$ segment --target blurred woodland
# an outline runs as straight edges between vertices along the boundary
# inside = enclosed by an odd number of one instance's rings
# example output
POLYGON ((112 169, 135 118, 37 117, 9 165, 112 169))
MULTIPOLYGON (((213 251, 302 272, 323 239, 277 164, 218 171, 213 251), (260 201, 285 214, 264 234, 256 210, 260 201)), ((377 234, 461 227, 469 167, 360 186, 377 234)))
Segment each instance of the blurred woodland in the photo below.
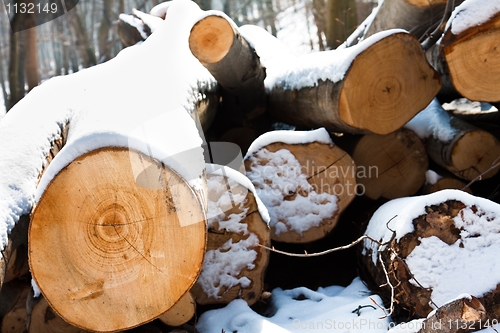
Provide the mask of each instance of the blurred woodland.
MULTIPOLYGON (((34 28, 22 30, 35 20, 34 14, 17 16, 12 9, 23 4, 48 2, 35 0, 4 0, 0 7, 0 82, 6 111, 11 108, 35 86, 53 76, 64 75, 104 62, 114 57, 123 48, 117 33, 117 22, 120 13, 131 13, 133 8, 146 12, 163 1, 155 0, 64 0, 67 8, 71 8, 67 13, 34 28), (15 24, 18 32, 14 33, 10 24, 15 24)), ((254 24, 263 27, 279 38, 280 31, 288 25, 300 25, 300 36, 294 31, 292 38, 302 39, 305 44, 305 52, 318 51, 335 48, 347 38, 361 21, 368 15, 376 4, 376 0, 194 0, 203 10, 214 9, 223 11, 239 25, 254 24), (299 11, 304 22, 283 19, 286 13, 292 14, 299 11)))

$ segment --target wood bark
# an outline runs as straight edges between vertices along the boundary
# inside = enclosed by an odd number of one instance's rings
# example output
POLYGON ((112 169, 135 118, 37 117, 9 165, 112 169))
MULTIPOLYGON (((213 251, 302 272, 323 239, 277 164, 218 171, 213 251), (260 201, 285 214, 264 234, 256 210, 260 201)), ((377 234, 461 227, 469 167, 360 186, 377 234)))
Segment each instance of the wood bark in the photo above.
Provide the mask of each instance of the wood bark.
MULTIPOLYGON (((429 65, 418 41, 409 33, 394 33, 369 46, 357 56, 345 73, 343 79, 336 82, 319 80, 314 87, 306 87, 299 89, 273 88, 269 96, 268 110, 277 119, 285 123, 304 128, 324 127, 331 131, 365 134, 388 134, 399 129, 421 110, 425 108, 439 90, 441 83, 438 75, 429 65)), ((286 86, 286 76, 281 79, 285 81, 284 86, 286 86)))
POLYGON ((30 267, 33 277, 47 301, 54 311, 72 325, 93 331, 113 331, 130 328, 152 320, 168 310, 191 288, 201 269, 206 240, 205 208, 200 197, 176 172, 152 159, 137 152, 120 148, 103 148, 82 156, 74 161, 54 178, 46 189, 33 214, 28 236, 30 267))
POLYGON ((496 102, 500 101, 500 94, 497 88, 500 84, 500 67, 498 43, 498 36, 500 32, 500 13, 495 13, 488 21, 478 26, 471 27, 456 35, 450 28, 444 32, 441 41, 427 51, 429 61, 442 77, 443 83, 442 95, 449 99, 462 96, 475 101, 496 102))
POLYGON ((404 128, 393 133, 386 135, 366 135, 361 138, 356 145, 352 153, 352 157, 358 167, 357 174, 357 182, 363 187, 364 193, 368 198, 375 200, 381 197, 388 199, 393 199, 413 195, 424 185, 425 179, 425 173, 428 169, 428 157, 422 140, 412 131, 404 128))
POLYGON ((191 291, 197 303, 202 304, 227 304, 237 298, 241 298, 251 305, 260 299, 264 284, 264 273, 269 260, 269 251, 256 245, 270 246, 270 229, 260 214, 255 197, 249 190, 237 183, 231 183, 228 177, 211 174, 206 177, 209 182, 208 193, 209 205, 213 205, 219 201, 224 194, 228 194, 233 201, 235 197, 246 195, 245 199, 234 203, 232 207, 228 207, 221 215, 212 217, 208 221, 209 228, 205 261, 200 277, 191 291), (234 260, 238 260, 238 256, 243 256, 243 251, 255 253, 255 258, 241 265, 239 273, 233 272, 228 273, 221 271, 219 276, 214 276, 215 267, 223 267, 231 264, 229 257, 225 257, 222 253, 231 253, 231 249, 228 250, 228 244, 244 243, 250 237, 256 237, 256 243, 246 245, 232 255, 234 260), (233 280, 248 279, 251 283, 245 287, 242 282, 228 285, 223 281, 226 274, 230 274, 233 280), (227 220, 239 219, 237 231, 227 225, 227 220), (215 296, 212 290, 219 290, 215 296))
MULTIPOLYGON (((440 166, 462 179, 471 180, 486 172, 500 155, 500 143, 493 135, 486 131, 477 128, 459 119, 452 117, 450 121, 450 126, 455 132, 451 140, 445 142, 434 136, 429 137, 426 141, 426 147, 430 158, 440 166)), ((483 175, 482 179, 490 178, 496 174, 499 169, 497 168, 483 175)))
POLYGON ((3 284, 20 276, 25 272, 25 267, 26 263, 23 263, 23 256, 25 260, 27 258, 28 238, 27 233, 29 222, 29 216, 23 215, 19 220, 9 235, 6 247, 1 251, 0 262, 0 290, 3 290, 3 284))
POLYGON ((189 39, 189 46, 193 54, 212 74, 222 88, 223 107, 228 110, 228 115, 237 122, 242 123, 246 120, 252 119, 264 112, 266 99, 264 86, 265 70, 260 64, 260 60, 255 51, 239 33, 234 23, 227 18, 214 14, 209 14, 194 24, 189 39))
POLYGON ((26 331, 27 316, 26 309, 26 303, 31 287, 29 283, 25 281, 14 281, 4 285, 5 289, 2 289, 2 293, 0 295, 0 315, 1 321, 0 328, 0 332, 4 333, 21 333, 26 331))
MULTIPOLYGON (((287 221, 271 221, 271 238, 276 241, 291 243, 308 243, 319 239, 330 233, 337 223, 340 215, 356 196, 356 166, 350 156, 336 145, 331 145, 315 142, 304 144, 287 144, 280 142, 276 142, 261 148, 273 153, 283 149, 290 151, 300 164, 302 173, 306 175, 308 183, 312 186, 310 190, 299 188, 293 194, 288 188, 280 188, 286 201, 294 200, 298 196, 308 196, 311 190, 318 193, 328 193, 337 197, 337 208, 333 215, 322 220, 319 225, 302 232, 298 232, 292 229, 282 232, 277 232, 275 223, 280 222, 287 225, 287 221)), ((253 160, 247 155, 245 159, 245 167, 248 174, 257 165, 267 166, 268 160, 253 160)), ((282 174, 292 174, 285 163, 281 171, 282 174)))
POLYGON ((438 331, 444 333, 466 333, 475 330, 483 325, 486 319, 486 310, 479 300, 472 295, 469 299, 468 297, 461 298, 446 304, 437 309, 435 313, 424 321, 421 329, 416 333, 428 333, 438 331))
MULTIPOLYGON (((464 219, 463 209, 468 208, 479 219, 482 213, 481 206, 468 206, 458 200, 451 199, 444 202, 423 206, 425 213, 413 219, 412 223, 414 230, 403 235, 396 234, 391 240, 383 239, 390 243, 380 249, 379 260, 372 256, 373 248, 367 249, 367 244, 373 244, 372 240, 367 242, 361 256, 366 272, 372 281, 372 287, 389 303, 393 294, 393 301, 401 307, 410 312, 412 316, 424 318, 432 311, 431 304, 438 306, 432 301, 433 284, 424 288, 419 281, 425 272, 420 271, 420 275, 416 276, 410 270, 405 261, 415 248, 421 244, 423 239, 438 238, 444 243, 452 246, 457 243, 462 244, 460 248, 469 248, 465 239, 469 237, 487 237, 487 233, 469 236, 465 235, 456 225, 454 219, 459 218, 464 219), (387 283, 389 278, 393 291, 387 283)), ((500 307, 498 301, 500 285, 481 295, 474 295, 484 306, 486 310, 486 316, 490 321, 500 315, 500 307)), ((448 270, 446 254, 436 253, 434 260, 448 270)), ((405 214, 405 207, 411 207, 412 201, 406 201, 404 206, 391 210, 391 215, 405 214)), ((475 223, 469 215, 466 223, 475 223)), ((457 295, 464 292, 462 288, 457 288, 457 295)), ((476 309, 481 308, 474 305, 472 307, 476 309)), ((414 200, 420 200, 416 196, 414 200)), ((466 318, 456 318, 461 320, 466 318)))

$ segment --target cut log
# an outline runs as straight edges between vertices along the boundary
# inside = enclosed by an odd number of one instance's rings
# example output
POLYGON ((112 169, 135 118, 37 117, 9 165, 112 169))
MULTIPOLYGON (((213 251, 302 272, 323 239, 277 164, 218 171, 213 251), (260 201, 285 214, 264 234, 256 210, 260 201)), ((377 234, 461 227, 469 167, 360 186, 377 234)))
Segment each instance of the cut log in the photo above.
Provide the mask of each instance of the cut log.
POLYGON ((366 135, 362 137, 356 145, 352 153, 352 157, 357 166, 357 182, 362 188, 362 192, 369 198, 375 200, 381 197, 388 199, 393 199, 407 196, 415 194, 425 183, 425 173, 428 169, 428 157, 422 140, 412 131, 404 128, 388 135, 366 135))
POLYGON ((398 28, 407 30, 418 38, 422 37, 427 31, 432 31, 437 24, 441 21, 447 0, 433 0, 429 1, 421 0, 389 0, 381 3, 375 8, 373 13, 359 26, 363 29, 358 29, 353 35, 349 37, 346 46, 350 47, 356 44, 361 40, 381 31, 398 28))
POLYGON ((210 72, 220 85, 224 108, 228 110, 231 118, 242 121, 254 118, 265 111, 266 97, 264 86, 265 70, 260 64, 259 58, 254 50, 240 34, 234 22, 222 12, 208 11, 205 16, 195 23, 191 31, 189 39, 189 46, 193 54, 210 72))
POLYGON ((493 176, 498 172, 499 168, 495 168, 487 173, 484 173, 493 166, 495 161, 500 155, 500 143, 493 135, 486 131, 477 128, 459 119, 449 116, 436 99, 429 106, 407 124, 406 127, 412 129, 422 138, 426 140, 426 148, 430 158, 440 166, 444 168, 458 177, 469 181, 481 175, 483 180, 493 176))
POLYGON ((432 193, 437 192, 444 189, 456 189, 460 190, 465 189, 466 192, 473 194, 470 188, 464 188, 466 187, 467 184, 453 176, 451 173, 447 172, 440 171, 439 174, 432 170, 428 170, 426 173, 426 181, 422 191, 423 194, 428 194, 432 193))
POLYGON ((484 325, 486 318, 486 310, 479 300, 473 296, 469 296, 458 299, 444 305, 437 309, 437 311, 422 323, 422 328, 416 333, 428 333, 438 331, 444 333, 465 333, 479 329, 484 325))
POLYGON ((0 317, 1 319, 0 332, 5 333, 21 333, 26 332, 26 322, 27 318, 26 309, 26 303, 28 295, 31 289, 29 283, 16 280, 5 284, 0 295, 0 317))
POLYGON ((433 308, 440 307, 462 294, 467 294, 477 297, 484 306, 489 320, 498 319, 500 314, 500 304, 498 300, 500 289, 500 266, 497 260, 500 237, 500 206, 488 200, 455 190, 443 190, 429 195, 392 200, 379 208, 372 217, 365 233, 374 240, 365 239, 362 254, 362 260, 374 282, 374 287, 389 302, 392 296, 394 301, 413 315, 425 318, 433 308))
POLYGON ((349 205, 356 195, 356 167, 351 157, 332 142, 326 130, 320 129, 315 131, 305 132, 281 131, 269 132, 259 137, 251 146, 245 158, 245 166, 248 177, 255 186, 258 195, 269 211, 270 218, 271 236, 273 240, 291 243, 306 243, 322 238, 334 228, 342 211, 349 205))
MULTIPOLYGON (((379 33, 350 48, 314 53, 286 60, 274 59, 265 62, 267 74, 266 87, 271 90, 268 99, 268 111, 279 121, 305 129, 324 127, 331 131, 366 134, 389 134, 399 129, 429 103, 439 90, 441 85, 440 78, 428 63, 417 39, 408 33, 398 30, 379 33)), ((260 48, 267 48, 269 43, 260 46, 257 39, 264 37, 256 35, 252 41, 258 53, 265 51, 260 48)))
POLYGON ((165 324, 171 326, 175 327, 184 324, 190 320, 194 316, 196 309, 196 303, 193 297, 190 292, 189 292, 182 296, 176 304, 165 313, 161 315, 158 319, 165 324))
POLYGON ((54 311, 72 325, 95 331, 114 331, 134 327, 152 320, 169 309, 189 290, 199 274, 205 250, 205 210, 198 196, 183 178, 170 168, 136 151, 119 148, 102 148, 79 157, 57 175, 46 188, 33 214, 28 236, 30 269, 36 283, 54 311))
POLYGON ((460 96, 473 100, 489 102, 500 102, 500 93, 498 89, 500 82, 500 49, 499 45, 500 27, 500 11, 495 2, 481 2, 473 0, 468 0, 454 10, 455 15, 451 17, 440 41, 427 51, 428 60, 440 74, 443 80, 443 88, 440 94, 445 95, 449 99, 460 96), (479 5, 487 16, 476 15, 475 11, 479 5))
POLYGON ((21 276, 25 271, 26 264, 25 259, 27 259, 28 239, 27 233, 28 235, 29 216, 23 214, 9 235, 6 247, 0 252, 0 290, 2 290, 3 283, 10 281, 17 277, 21 276))
POLYGON ((62 319, 56 312, 52 310, 48 303, 42 295, 32 301, 28 323, 28 333, 83 333, 90 332, 71 325, 62 319))
POLYGON ((227 304, 237 298, 241 298, 251 305, 258 301, 263 290, 264 274, 269 258, 269 251, 257 245, 270 246, 270 232, 268 224, 264 221, 259 210, 258 198, 246 187, 252 187, 250 181, 236 171, 224 167, 223 172, 226 176, 213 174, 207 176, 209 198, 208 241, 202 272, 191 292, 199 304, 227 304), (239 183, 242 178, 247 182, 246 186, 239 183))

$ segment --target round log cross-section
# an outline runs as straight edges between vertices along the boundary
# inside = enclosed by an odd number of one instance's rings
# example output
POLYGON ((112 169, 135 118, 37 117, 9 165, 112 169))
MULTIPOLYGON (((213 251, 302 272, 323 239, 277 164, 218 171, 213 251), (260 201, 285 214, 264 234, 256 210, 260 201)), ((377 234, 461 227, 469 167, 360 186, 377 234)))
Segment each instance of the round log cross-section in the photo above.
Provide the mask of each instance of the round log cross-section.
POLYGON ((206 245, 205 210, 193 188, 172 169, 139 152, 122 148, 100 148, 76 159, 54 177, 43 194, 33 214, 29 232, 29 262, 33 277, 50 306, 70 324, 92 331, 117 331, 137 326, 154 319, 172 307, 192 286, 200 273, 206 245))

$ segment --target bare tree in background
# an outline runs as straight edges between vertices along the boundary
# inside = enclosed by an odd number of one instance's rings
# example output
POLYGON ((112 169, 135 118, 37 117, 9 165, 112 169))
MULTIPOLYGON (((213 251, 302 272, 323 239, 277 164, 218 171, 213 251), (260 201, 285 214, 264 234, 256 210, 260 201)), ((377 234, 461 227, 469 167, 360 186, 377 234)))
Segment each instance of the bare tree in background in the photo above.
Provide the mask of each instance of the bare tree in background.
POLYGON ((357 19, 356 0, 327 0, 326 17, 327 18, 326 31, 327 46, 332 49, 336 48, 345 41, 348 36, 352 33, 357 26, 357 19))

